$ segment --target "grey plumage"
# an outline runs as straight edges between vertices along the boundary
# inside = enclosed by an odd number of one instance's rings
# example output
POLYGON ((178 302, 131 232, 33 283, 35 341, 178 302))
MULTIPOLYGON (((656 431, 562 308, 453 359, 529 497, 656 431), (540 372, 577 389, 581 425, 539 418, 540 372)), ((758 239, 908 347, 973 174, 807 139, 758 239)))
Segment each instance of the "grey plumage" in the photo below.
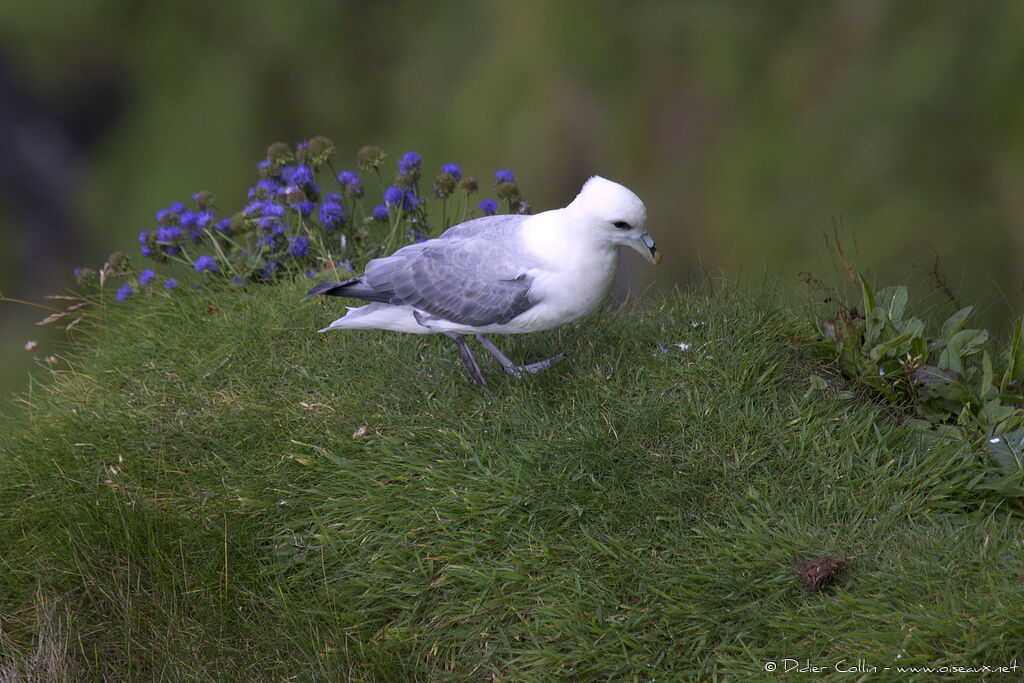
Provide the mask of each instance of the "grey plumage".
POLYGON ((396 305, 407 305, 437 318, 473 326, 506 323, 534 305, 528 294, 533 281, 523 273, 533 260, 524 253, 509 254, 507 235, 515 231, 527 216, 503 215, 476 219, 450 229, 437 239, 403 247, 390 256, 370 261, 363 275, 344 282, 325 282, 311 289, 306 298, 317 295, 341 296, 396 305), (510 255, 519 268, 511 269, 504 265, 510 255))

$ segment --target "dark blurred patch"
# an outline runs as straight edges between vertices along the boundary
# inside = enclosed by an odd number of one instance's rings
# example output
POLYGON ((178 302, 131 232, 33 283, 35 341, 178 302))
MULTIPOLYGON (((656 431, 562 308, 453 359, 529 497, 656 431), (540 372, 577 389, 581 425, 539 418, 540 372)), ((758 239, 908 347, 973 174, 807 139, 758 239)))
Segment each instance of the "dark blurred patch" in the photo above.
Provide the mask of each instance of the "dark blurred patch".
POLYGON ((38 293, 59 268, 67 267, 63 259, 79 251, 85 231, 74 209, 75 192, 87 154, 119 118, 125 103, 125 88, 119 74, 95 70, 84 74, 75 83, 67 85, 58 97, 44 96, 34 85, 21 77, 0 54, 0 200, 5 206, 7 226, 0 226, 0 234, 13 258, 0 283, 15 295, 38 293))

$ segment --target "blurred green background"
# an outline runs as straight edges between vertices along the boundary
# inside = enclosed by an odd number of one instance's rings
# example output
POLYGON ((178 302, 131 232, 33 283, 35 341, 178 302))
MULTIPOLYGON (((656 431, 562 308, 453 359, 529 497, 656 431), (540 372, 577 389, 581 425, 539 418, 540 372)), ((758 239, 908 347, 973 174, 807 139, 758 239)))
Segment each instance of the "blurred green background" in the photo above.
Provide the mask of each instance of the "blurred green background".
MULTIPOLYGON (((765 270, 799 287, 801 270, 825 276, 833 271, 822 236, 841 220, 848 254, 878 283, 926 281, 935 260, 963 301, 982 306, 982 322, 1000 334, 1024 308, 1024 2, 850 0, 756 3, 705 1, 679 2, 274 2, 54 0, 43 4, 1 3, 0 12, 0 292, 40 303, 44 294, 66 292, 74 265, 97 266, 115 248, 137 255, 136 234, 153 226, 154 211, 203 188, 214 192, 221 207, 240 207, 268 143, 325 135, 336 141, 344 167, 363 143, 381 144, 392 156, 419 150, 428 175, 453 160, 483 180, 499 168, 512 168, 535 211, 564 205, 594 172, 625 183, 647 201, 650 229, 665 257, 657 271, 630 254, 622 259, 633 282, 685 283, 701 272, 758 275, 765 270)), ((38 338, 40 357, 60 350, 60 335, 32 325, 45 311, 0 302, 0 391, 25 388, 31 359, 24 342, 38 338)))

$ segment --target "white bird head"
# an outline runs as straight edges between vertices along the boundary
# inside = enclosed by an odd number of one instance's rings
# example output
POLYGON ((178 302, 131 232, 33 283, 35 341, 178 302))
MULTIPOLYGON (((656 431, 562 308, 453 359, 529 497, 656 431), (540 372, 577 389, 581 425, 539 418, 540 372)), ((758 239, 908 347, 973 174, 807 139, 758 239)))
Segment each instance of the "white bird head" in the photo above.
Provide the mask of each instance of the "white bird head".
POLYGON ((585 182, 578 196, 564 209, 570 221, 610 244, 628 246, 636 250, 648 260, 655 264, 660 263, 661 257, 656 248, 653 240, 646 231, 646 210, 642 201, 628 188, 599 176, 593 176, 585 182))

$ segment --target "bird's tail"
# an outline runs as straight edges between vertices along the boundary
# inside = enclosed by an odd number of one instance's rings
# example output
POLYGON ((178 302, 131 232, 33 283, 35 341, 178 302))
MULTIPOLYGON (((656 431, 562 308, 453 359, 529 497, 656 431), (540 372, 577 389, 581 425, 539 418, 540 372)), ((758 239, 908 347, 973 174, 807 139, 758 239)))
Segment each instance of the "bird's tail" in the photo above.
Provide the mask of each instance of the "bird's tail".
POLYGON ((379 329, 418 334, 428 334, 436 331, 420 324, 416 319, 414 311, 410 306, 397 306, 379 302, 375 302, 361 307, 349 307, 345 316, 336 320, 331 325, 318 331, 321 332, 342 329, 379 329))
POLYGON ((377 292, 365 281, 362 275, 343 282, 330 281, 321 283, 313 287, 302 300, 303 301, 318 295, 344 297, 389 303, 391 298, 389 295, 377 292))

